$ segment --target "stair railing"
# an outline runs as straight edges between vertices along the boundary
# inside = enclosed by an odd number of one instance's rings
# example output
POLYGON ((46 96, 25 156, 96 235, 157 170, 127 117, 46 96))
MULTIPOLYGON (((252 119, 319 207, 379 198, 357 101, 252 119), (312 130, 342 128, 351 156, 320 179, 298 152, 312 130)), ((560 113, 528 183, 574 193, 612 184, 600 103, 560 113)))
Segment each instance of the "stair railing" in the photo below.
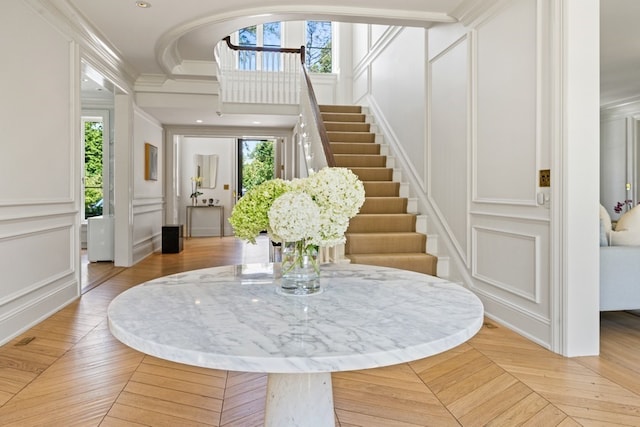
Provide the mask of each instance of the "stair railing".
POLYGON ((301 159, 304 166, 295 172, 298 177, 303 177, 326 166, 335 166, 335 162, 311 80, 305 66, 305 47, 293 48, 259 47, 234 45, 227 35, 216 47, 214 51, 220 88, 218 112, 222 114, 224 103, 275 104, 298 104, 300 108, 300 116, 298 124, 298 142, 301 148, 301 159))
MULTIPOLYGON (((296 177, 305 177, 326 166, 335 167, 335 162, 322 116, 309 75, 305 66, 305 46, 298 49, 285 48, 238 46, 233 44, 228 36, 216 45, 214 51, 220 88, 218 112, 222 114, 224 103, 280 104, 299 104, 299 118, 296 128, 301 159, 298 163, 300 167, 294 173, 296 177)), ((349 262, 344 255, 344 243, 331 247, 320 247, 319 256, 321 262, 349 262)))

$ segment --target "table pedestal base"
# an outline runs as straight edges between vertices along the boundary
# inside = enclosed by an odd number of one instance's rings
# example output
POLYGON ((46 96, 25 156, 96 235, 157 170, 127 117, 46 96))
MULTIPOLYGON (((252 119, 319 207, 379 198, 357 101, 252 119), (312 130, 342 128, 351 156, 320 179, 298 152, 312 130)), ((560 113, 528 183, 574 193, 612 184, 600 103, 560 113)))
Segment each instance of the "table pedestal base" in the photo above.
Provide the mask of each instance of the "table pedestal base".
POLYGON ((269 374, 268 377, 265 422, 265 427, 288 427, 293 426, 318 427, 335 426, 335 420, 331 377, 331 373, 316 373, 312 374, 269 374))

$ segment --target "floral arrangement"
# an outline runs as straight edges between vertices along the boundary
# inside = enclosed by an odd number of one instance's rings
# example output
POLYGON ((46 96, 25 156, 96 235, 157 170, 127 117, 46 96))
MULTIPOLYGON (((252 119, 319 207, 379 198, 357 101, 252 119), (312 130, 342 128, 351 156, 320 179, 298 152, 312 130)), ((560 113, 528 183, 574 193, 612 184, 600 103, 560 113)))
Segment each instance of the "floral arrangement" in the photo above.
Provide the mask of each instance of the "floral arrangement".
POLYGON ((199 177, 191 177, 192 187, 192 191, 190 197, 191 198, 193 199, 198 197, 198 196, 204 194, 198 190, 202 181, 202 177, 198 176, 199 177))
POLYGON ((365 199, 364 186, 354 173, 345 168, 324 168, 307 178, 288 181, 277 179, 267 181, 251 190, 238 201, 233 210, 229 220, 237 236, 253 243, 260 232, 266 230, 274 242, 304 242, 303 246, 332 246, 345 242, 345 234, 350 219, 358 213, 365 199))
POLYGON ((613 209, 617 214, 621 214, 623 210, 627 210, 631 208, 632 208, 633 201, 629 199, 627 199, 622 202, 617 202, 613 209))
POLYGON ((253 188, 244 195, 234 207, 231 215, 229 221, 234 229, 236 236, 255 244, 255 239, 262 231, 270 229, 269 223, 268 212, 274 200, 290 190, 291 183, 280 179, 274 179, 265 182, 253 188))

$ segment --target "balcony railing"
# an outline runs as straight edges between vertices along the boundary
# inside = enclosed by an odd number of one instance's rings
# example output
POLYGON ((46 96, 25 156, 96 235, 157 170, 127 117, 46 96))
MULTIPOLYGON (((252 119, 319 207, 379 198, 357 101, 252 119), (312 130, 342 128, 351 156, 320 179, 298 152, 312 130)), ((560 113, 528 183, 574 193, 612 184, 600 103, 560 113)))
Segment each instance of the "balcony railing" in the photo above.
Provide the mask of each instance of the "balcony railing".
POLYGON ((237 46, 231 43, 230 37, 227 37, 216 46, 215 53, 221 92, 221 102, 226 103, 299 104, 300 88, 301 82, 300 65, 303 60, 304 49, 289 49, 266 47, 237 46))
POLYGON ((301 160, 305 167, 296 174, 303 177, 326 166, 336 166, 311 81, 304 64, 305 47, 289 48, 238 46, 232 43, 230 37, 226 37, 215 47, 215 56, 220 86, 219 111, 224 112, 224 104, 234 103, 284 105, 298 105, 300 116, 298 126, 299 143, 301 147, 301 160))

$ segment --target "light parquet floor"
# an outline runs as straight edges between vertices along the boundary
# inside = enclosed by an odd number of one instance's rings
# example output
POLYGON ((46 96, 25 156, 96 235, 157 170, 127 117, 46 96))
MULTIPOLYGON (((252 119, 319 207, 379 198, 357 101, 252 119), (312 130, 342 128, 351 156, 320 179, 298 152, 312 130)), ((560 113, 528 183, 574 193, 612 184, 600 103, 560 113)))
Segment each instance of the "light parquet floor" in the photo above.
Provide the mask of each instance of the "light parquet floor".
MULTIPOLYGON (((185 250, 179 254, 154 254, 135 266, 115 273, 70 305, 0 348, 0 426, 260 426, 263 422, 267 375, 213 370, 177 364, 141 354, 121 344, 109 334, 106 318, 107 305, 116 295, 134 285, 166 274, 218 265, 265 261, 267 256, 266 239, 253 246, 228 237, 191 239, 185 242, 185 250)), ((372 427, 451 426, 640 426, 640 317, 621 312, 602 313, 602 350, 600 356, 568 359, 554 354, 491 321, 471 340, 447 352, 411 363, 362 371, 334 373, 333 378, 336 425, 341 427, 362 426, 372 427)))

